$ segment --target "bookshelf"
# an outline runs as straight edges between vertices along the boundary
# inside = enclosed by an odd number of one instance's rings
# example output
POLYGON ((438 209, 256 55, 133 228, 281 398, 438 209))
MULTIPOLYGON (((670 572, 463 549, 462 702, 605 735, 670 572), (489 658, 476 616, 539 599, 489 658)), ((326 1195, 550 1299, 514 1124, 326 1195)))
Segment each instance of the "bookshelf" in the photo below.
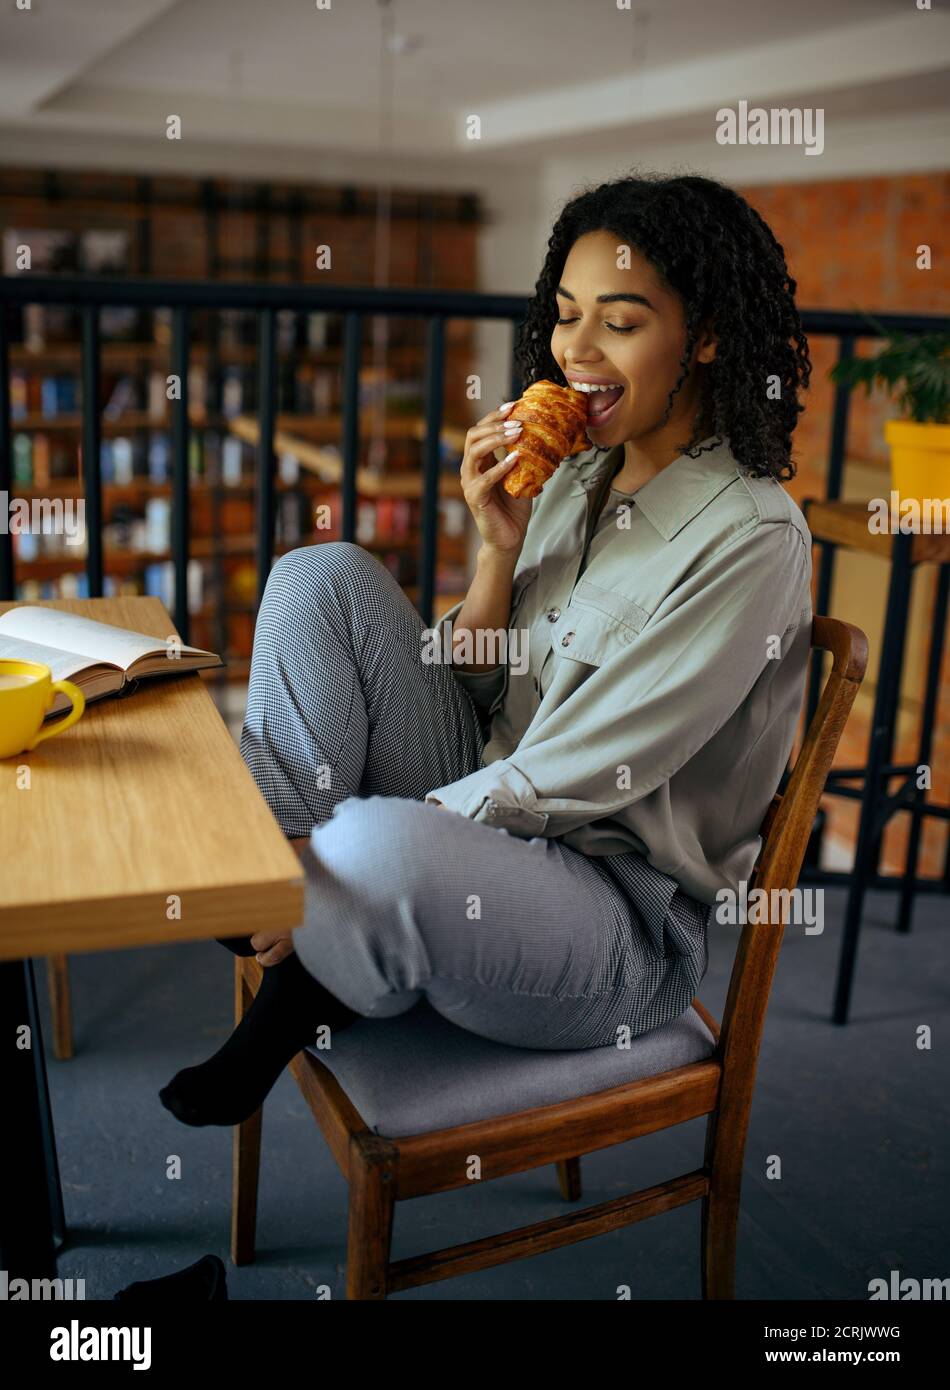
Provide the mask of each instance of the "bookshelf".
MULTIPOLYGON (((0 222, 5 272, 16 247, 30 246, 33 271, 334 283, 370 283, 376 190, 333 185, 279 185, 0 167, 0 222), (332 245, 333 271, 315 269, 313 247, 332 245)), ((227 679, 246 679, 255 611, 256 319, 252 313, 219 310, 190 314, 189 387, 190 554, 188 596, 192 642, 223 652, 227 679)), ((103 551, 106 594, 152 593, 173 604, 170 544, 170 422, 164 388, 170 365, 170 310, 100 311, 103 551)), ((362 355, 356 540, 379 556, 413 600, 417 593, 424 356, 423 327, 413 320, 389 320, 382 353, 367 319, 362 355)), ((339 315, 283 312, 277 316, 276 553, 340 535, 342 321, 339 315)), ((29 306, 6 310, 10 354, 14 497, 82 497, 79 317, 67 308, 29 306)), ((400 191, 393 197, 390 285, 475 289, 480 209, 472 196, 400 191)), ((472 410, 464 391, 474 361, 472 325, 453 321, 447 327, 437 592, 441 612, 467 588, 471 525, 458 485, 457 465, 472 410)), ((85 548, 52 536, 14 535, 18 599, 85 596, 85 548)))

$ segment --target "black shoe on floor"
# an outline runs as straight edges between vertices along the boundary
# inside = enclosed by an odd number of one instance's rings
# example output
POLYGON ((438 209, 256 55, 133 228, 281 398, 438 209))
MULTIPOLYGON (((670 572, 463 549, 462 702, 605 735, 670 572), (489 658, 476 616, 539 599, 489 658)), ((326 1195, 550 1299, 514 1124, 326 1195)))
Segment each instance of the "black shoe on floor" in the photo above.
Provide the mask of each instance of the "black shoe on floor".
POLYGON ((195 1302, 228 1300, 225 1265, 217 1255, 206 1255, 190 1266, 178 1272, 155 1279, 134 1282, 114 1294, 114 1300, 142 1302, 195 1302))

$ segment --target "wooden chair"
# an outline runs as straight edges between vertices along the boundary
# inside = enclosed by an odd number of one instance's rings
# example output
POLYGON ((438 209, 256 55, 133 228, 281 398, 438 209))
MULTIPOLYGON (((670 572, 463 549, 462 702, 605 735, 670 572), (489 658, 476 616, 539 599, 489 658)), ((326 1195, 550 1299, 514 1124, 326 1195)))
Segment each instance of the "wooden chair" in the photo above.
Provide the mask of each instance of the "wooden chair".
MULTIPOLYGON (((733 1298, 737 1227, 743 1159, 760 1042, 784 922, 744 925, 734 963, 721 1027, 697 998, 682 1019, 634 1039, 629 1053, 610 1047, 571 1052, 578 1065, 628 1067, 635 1078, 615 1085, 453 1126, 396 1136, 376 1132, 320 1055, 308 1049, 296 1056, 290 1067, 350 1188, 347 1298, 376 1301, 398 1291, 548 1251, 701 1200, 701 1286, 704 1299, 733 1298), (565 1201, 580 1197, 580 1156, 702 1116, 707 1116, 704 1164, 695 1170, 622 1197, 512 1231, 395 1262, 389 1261, 395 1202, 472 1185, 471 1156, 478 1156, 482 1181, 554 1162, 565 1201), (637 1045, 657 1047, 655 1034, 665 1036, 666 1056, 683 1056, 684 1037, 694 1060, 637 1075, 637 1045)), ((826 776, 867 664, 867 639, 860 630, 844 622, 816 616, 811 647, 832 653, 833 665, 784 796, 775 796, 762 827, 763 842, 753 881, 759 889, 792 889, 796 884, 826 776)), ((262 1111, 235 1129, 233 1157, 232 1259, 239 1265, 253 1260, 262 1111)), ((412 1032, 404 1016, 354 1023, 331 1052, 345 1058, 352 1030, 363 1028, 363 1063, 368 1055, 387 1085, 409 1064, 409 1087, 428 1083, 398 1051, 412 1032)), ((441 1039, 482 1050, 494 1094, 505 1089, 508 1064, 534 1067, 536 1083, 546 1070, 564 1066, 566 1054, 504 1047, 472 1036, 429 1011, 441 1039)), ((236 1017, 240 1019, 256 991, 262 972, 254 958, 236 958, 236 1017)), ((433 1098, 453 1087, 432 1085, 433 1098)), ((433 1100, 436 1115, 445 1098, 433 1100)))

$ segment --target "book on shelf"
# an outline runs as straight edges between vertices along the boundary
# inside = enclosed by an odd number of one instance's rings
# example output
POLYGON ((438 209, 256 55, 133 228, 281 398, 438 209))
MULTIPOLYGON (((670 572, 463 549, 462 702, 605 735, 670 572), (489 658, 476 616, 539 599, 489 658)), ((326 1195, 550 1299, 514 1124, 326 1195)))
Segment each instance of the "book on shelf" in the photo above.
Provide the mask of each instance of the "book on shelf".
POLYGON ((240 414, 245 407, 245 393, 243 375, 239 368, 230 368, 225 371, 222 386, 222 400, 221 409, 223 414, 229 418, 240 414))
POLYGON ((167 383, 165 373, 158 370, 154 370, 149 373, 147 388, 147 411, 150 417, 164 419, 167 409, 167 383))
MULTIPOLYGON (((143 572, 142 588, 146 595, 158 597, 168 610, 173 607, 175 586, 174 566, 171 561, 160 561, 146 565, 143 572)), ((204 574, 201 562, 195 558, 188 561, 186 574, 187 606, 189 614, 193 615, 199 612, 203 606, 204 574)))
POLYGON ((13 370, 10 374, 10 409, 11 419, 15 421, 26 416, 29 411, 29 387, 27 374, 20 370, 13 370))
POLYGON ((160 553, 171 546, 171 503, 168 497, 151 497, 145 503, 145 550, 160 553))
MULTIPOLYGON (((54 680, 70 680, 79 687, 88 702, 122 691, 140 680, 223 666, 223 662, 217 654, 180 643, 177 639, 166 641, 62 611, 25 605, 9 610, 0 617, 0 658, 48 665, 54 680)), ((69 699, 59 692, 55 698, 49 714, 69 707, 69 699)))
POLYGON ((40 394, 41 414, 45 417, 55 417, 59 412, 59 396, 56 376, 43 376, 40 383, 40 394))
POLYGON ((124 374, 116 380, 103 411, 103 418, 108 421, 119 420, 128 413, 141 409, 141 394, 138 382, 132 375, 124 374))
POLYGON ((170 443, 169 436, 162 432, 156 431, 150 435, 147 450, 147 463, 149 480, 156 483, 164 483, 168 481, 170 470, 170 443))
POLYGON ((241 485, 243 472, 243 448, 242 441, 231 435, 227 435, 224 440, 220 458, 221 468, 221 481, 228 486, 241 485))
MULTIPOLYGON (((42 580, 30 578, 17 581, 15 600, 22 604, 61 599, 85 599, 90 597, 88 578, 85 573, 67 571, 54 578, 42 580)), ((146 589, 144 572, 141 578, 134 575, 119 576, 106 574, 103 578, 102 597, 140 596, 146 589)), ((156 574, 149 592, 160 598, 170 610, 174 605, 174 568, 170 561, 154 566, 156 574)), ((204 579, 201 561, 191 560, 188 567, 188 612, 193 615, 199 614, 203 606, 204 579)), ((251 597, 256 591, 256 569, 252 566, 251 597)))
POLYGON ((139 334, 142 311, 135 306, 103 306, 100 311, 100 331, 104 342, 134 342, 139 334))
POLYGON ((78 380, 75 376, 59 375, 56 379, 55 394, 57 413, 68 414, 75 414, 79 408, 79 399, 78 380))
POLYGON ((51 478, 51 454, 49 437, 42 433, 34 433, 32 437, 32 469, 34 486, 48 486, 51 478))
POLYGON ((31 437, 23 433, 17 433, 13 439, 13 482, 28 485, 33 483, 33 449, 31 437))
POLYGON ((103 472, 103 480, 113 481, 117 484, 128 485, 133 481, 134 473, 134 460, 135 452, 132 439, 124 436, 115 436, 111 442, 111 464, 110 471, 111 475, 107 480, 103 472))
MULTIPOLYGON (((33 603, 45 600, 89 598, 88 578, 85 574, 66 572, 55 579, 42 581, 35 579, 26 579, 18 581, 16 587, 16 601, 23 603, 33 603)), ((111 577, 106 576, 103 583, 103 596, 108 597, 115 596, 115 591, 110 589, 111 577)))

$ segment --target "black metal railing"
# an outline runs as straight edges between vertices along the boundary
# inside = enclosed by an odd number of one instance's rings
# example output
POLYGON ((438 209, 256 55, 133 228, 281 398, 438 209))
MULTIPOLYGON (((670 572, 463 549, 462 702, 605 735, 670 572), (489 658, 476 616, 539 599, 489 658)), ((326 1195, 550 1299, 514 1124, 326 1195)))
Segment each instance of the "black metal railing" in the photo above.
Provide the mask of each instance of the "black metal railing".
MULTIPOLYGON (((506 320, 514 327, 523 317, 527 301, 519 296, 440 291, 92 278, 65 276, 0 277, 0 492, 13 493, 8 339, 6 305, 53 304, 79 308, 82 321, 82 449, 87 538, 86 568, 89 596, 100 597, 103 589, 102 490, 100 455, 99 373, 100 369, 99 310, 106 306, 172 309, 171 373, 179 378, 181 397, 171 403, 172 554, 176 625, 184 638, 188 635, 187 570, 189 557, 188 380, 189 313, 193 310, 246 310, 258 314, 257 393, 259 430, 256 467, 256 540, 259 596, 263 591, 273 560, 275 533, 274 443, 277 388, 276 312, 283 310, 343 315, 341 537, 352 541, 355 535, 359 433, 359 378, 364 321, 371 316, 420 318, 426 322, 425 391, 418 609, 429 623, 434 603, 446 319, 506 320)), ((0 533, 0 598, 14 598, 15 580, 11 535, 0 533)), ((510 395, 521 394, 512 356, 510 395)))
MULTIPOLYGON (((180 383, 180 399, 171 403, 171 550, 174 573, 175 623, 184 638, 188 635, 187 571, 189 556, 188 384, 189 316, 192 310, 245 310, 258 314, 257 401, 259 428, 256 464, 256 536, 258 592, 262 593, 272 564, 275 540, 274 444, 277 386, 276 312, 283 310, 343 315, 341 538, 352 541, 355 535, 359 433, 359 377, 364 320, 377 315, 419 318, 426 323, 425 388, 418 607, 425 621, 431 622, 434 602, 446 319, 502 320, 514 327, 523 319, 528 301, 524 296, 433 290, 120 279, 33 274, 0 278, 0 494, 13 495, 7 306, 39 304, 74 306, 82 313, 82 450, 87 540, 86 572, 90 597, 103 594, 102 496, 99 395, 100 356, 99 311, 102 307, 167 308, 172 314, 170 367, 180 383)), ((852 356, 856 339, 891 332, 928 332, 946 321, 926 315, 878 314, 875 328, 856 313, 813 310, 801 314, 808 335, 837 337, 839 360, 852 356)), ((846 454, 850 387, 838 386, 835 391, 829 445, 826 497, 839 498, 846 454)), ((0 599, 14 598, 15 576, 11 534, 4 527, 0 537, 0 599)), ((832 582, 833 548, 825 545, 817 583, 816 610, 827 611, 832 582)), ((510 396, 514 399, 522 389, 511 357, 510 396)), ((808 712, 817 698, 818 671, 808 712)))

